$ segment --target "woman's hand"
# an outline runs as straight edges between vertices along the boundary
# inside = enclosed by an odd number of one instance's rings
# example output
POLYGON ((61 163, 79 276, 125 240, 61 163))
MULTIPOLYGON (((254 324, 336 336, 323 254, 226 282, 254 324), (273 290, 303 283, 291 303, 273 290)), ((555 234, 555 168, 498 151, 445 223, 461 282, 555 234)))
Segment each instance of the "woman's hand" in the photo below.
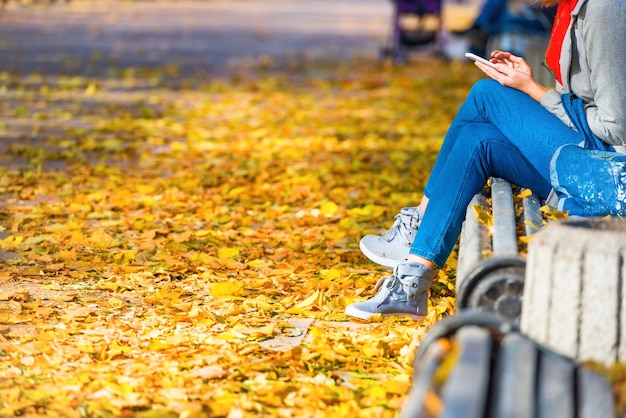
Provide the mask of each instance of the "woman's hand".
POLYGON ((484 73, 501 84, 521 91, 526 93, 539 102, 547 89, 535 80, 531 68, 524 59, 507 52, 495 50, 491 54, 491 61, 496 67, 491 67, 478 61, 474 64, 479 67, 484 73))

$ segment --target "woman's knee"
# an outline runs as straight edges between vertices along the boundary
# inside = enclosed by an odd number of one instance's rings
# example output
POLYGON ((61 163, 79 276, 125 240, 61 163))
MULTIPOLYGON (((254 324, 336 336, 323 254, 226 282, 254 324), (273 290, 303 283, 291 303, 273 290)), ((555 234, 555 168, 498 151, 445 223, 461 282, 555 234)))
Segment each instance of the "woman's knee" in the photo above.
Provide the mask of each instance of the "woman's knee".
POLYGON ((483 96, 491 97, 497 89, 503 88, 503 86, 496 81, 491 79, 481 79, 475 83, 471 88, 469 93, 469 97, 485 97, 483 96))

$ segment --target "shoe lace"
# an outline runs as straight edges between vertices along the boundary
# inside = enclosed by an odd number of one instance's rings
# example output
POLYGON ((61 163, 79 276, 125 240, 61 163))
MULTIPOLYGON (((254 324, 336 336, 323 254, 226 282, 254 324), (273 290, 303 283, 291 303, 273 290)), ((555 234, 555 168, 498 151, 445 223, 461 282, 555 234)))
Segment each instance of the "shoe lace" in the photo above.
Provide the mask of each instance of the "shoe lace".
POLYGON ((392 281, 392 285, 390 286, 386 286, 389 288, 393 288, 395 285, 395 280, 397 280, 394 274, 391 276, 385 276, 380 278, 377 282, 374 288, 374 292, 378 292, 381 287, 389 280, 391 279, 392 281))
POLYGON ((394 218, 394 223, 383 236, 383 237, 387 242, 391 242, 398 234, 404 239, 407 245, 411 245, 412 241, 408 235, 408 228, 404 224, 402 220, 401 214, 397 214, 394 218))

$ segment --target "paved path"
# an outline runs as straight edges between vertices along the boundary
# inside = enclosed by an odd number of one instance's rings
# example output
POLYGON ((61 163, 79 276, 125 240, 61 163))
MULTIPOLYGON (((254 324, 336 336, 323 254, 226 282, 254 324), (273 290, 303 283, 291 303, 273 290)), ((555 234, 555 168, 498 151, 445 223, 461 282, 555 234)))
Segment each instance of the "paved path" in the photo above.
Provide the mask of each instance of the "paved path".
POLYGON ((84 1, 49 6, 10 7, 0 12, 0 71, 36 72, 43 74, 62 72, 97 76, 109 66, 126 66, 148 67, 176 64, 185 73, 197 71, 220 72, 255 61, 261 56, 270 57, 290 56, 294 59, 322 57, 331 59, 349 54, 372 56, 385 41, 390 25, 391 2, 382 0, 264 0, 144 1, 135 3, 111 1, 84 1))
MULTIPOLYGON (((392 2, 387 0, 193 0, 185 1, 163 0, 133 2, 113 0, 74 0, 69 3, 55 3, 51 6, 10 7, 0 10, 0 71, 16 71, 21 74, 36 73, 44 75, 61 73, 98 76, 112 67, 151 67, 172 64, 179 66, 182 74, 209 73, 224 73, 255 62, 261 57, 287 57, 292 60, 319 58, 332 59, 350 56, 375 57, 386 42, 391 29, 392 2)), ((456 15, 448 21, 458 22, 456 15)), ((463 0, 470 3, 481 0, 463 0)))

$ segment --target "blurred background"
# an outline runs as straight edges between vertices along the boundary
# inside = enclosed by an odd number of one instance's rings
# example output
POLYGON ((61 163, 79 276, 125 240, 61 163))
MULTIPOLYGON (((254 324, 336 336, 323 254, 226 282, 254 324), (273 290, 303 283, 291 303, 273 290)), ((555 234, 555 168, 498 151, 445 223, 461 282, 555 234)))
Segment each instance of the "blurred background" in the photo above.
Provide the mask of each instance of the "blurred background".
MULTIPOLYGON (((109 0, 3 0, 0 10, 0 70, 5 72, 99 76, 114 69, 133 67, 148 68, 170 66, 181 75, 225 74, 269 61, 283 60, 287 63, 302 62, 309 60, 333 60, 344 57, 379 57, 392 41, 397 4, 388 0, 160 0, 129 1, 109 0)), ((451 33, 470 27, 484 0, 443 0, 441 14, 442 30, 438 38, 439 54, 451 59, 460 59, 467 48, 467 39, 451 33)), ((415 54, 425 53, 416 48, 415 54)))

